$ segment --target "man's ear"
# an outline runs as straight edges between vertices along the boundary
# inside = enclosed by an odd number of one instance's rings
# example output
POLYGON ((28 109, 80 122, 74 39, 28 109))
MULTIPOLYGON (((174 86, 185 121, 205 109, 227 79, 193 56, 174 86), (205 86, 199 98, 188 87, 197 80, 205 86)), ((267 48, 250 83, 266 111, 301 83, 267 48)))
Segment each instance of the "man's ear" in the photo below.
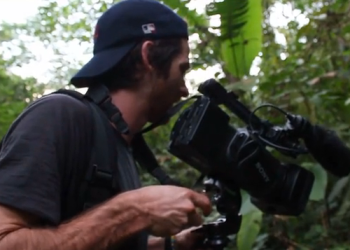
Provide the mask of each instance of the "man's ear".
POLYGON ((143 68, 148 71, 150 71, 154 70, 154 69, 149 60, 149 56, 150 48, 154 45, 153 41, 145 41, 142 45, 141 49, 141 53, 143 68))

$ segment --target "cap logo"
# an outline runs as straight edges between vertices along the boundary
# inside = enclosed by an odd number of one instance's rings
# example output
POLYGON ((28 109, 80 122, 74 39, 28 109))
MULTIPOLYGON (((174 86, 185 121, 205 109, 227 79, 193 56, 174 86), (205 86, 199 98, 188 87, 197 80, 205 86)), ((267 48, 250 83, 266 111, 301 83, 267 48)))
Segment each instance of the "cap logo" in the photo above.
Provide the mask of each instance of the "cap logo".
POLYGON ((145 35, 146 34, 156 33, 156 28, 154 24, 155 23, 148 23, 150 24, 146 24, 142 25, 142 29, 145 35))

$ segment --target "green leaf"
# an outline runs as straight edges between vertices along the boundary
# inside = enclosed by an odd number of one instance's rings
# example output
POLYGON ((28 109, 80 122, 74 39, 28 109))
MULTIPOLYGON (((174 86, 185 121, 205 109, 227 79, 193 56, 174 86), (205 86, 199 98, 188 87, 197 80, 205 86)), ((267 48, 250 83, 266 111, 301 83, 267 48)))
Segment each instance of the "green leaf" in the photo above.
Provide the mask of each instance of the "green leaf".
POLYGON ((262 212, 258 210, 255 210, 243 216, 241 227, 241 228, 237 235, 237 246, 238 250, 251 250, 254 243, 259 233, 261 226, 262 216, 262 212))
POLYGON ((242 205, 240 211, 241 214, 244 215, 248 214, 258 209, 255 205, 251 203, 250 196, 243 190, 241 190, 242 201, 242 205))
POLYGON ((328 196, 328 202, 332 202, 344 189, 347 186, 349 179, 348 175, 347 177, 342 178, 337 181, 333 187, 333 188, 329 195, 328 196))
POLYGON ((318 164, 309 163, 305 163, 301 165, 303 166, 314 174, 315 178, 314 182, 310 196, 310 200, 317 201, 324 199, 326 186, 327 186, 327 172, 318 164))
POLYGON ((221 55, 224 62, 224 68, 234 76, 240 78, 245 75, 249 75, 250 68, 253 61, 260 51, 262 44, 262 13, 263 13, 261 1, 245 0, 225 0, 221 2, 215 2, 208 5, 207 14, 211 16, 219 14, 221 18, 221 25, 218 27, 220 31, 221 49, 221 55))
POLYGON ((350 103, 350 98, 349 98, 345 101, 345 105, 349 105, 350 103))

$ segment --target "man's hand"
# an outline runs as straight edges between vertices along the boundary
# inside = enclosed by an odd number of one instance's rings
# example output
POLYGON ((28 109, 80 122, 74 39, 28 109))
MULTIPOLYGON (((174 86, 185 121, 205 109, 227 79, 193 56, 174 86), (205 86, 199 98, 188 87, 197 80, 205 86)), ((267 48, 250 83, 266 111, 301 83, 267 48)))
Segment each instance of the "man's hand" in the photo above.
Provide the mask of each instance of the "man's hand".
POLYGON ((161 237, 166 237, 177 234, 183 230, 192 227, 202 225, 202 216, 197 211, 198 207, 206 217, 211 213, 212 209, 209 198, 205 195, 186 188, 173 186, 148 186, 135 191, 135 195, 138 197, 137 202, 145 213, 149 221, 151 235, 161 237))
POLYGON ((193 231, 197 228, 195 227, 193 227, 185 230, 176 235, 175 248, 177 250, 212 250, 207 248, 206 249, 198 248, 198 243, 200 243, 200 241, 204 240, 204 236, 202 234, 195 232, 191 232, 193 231))

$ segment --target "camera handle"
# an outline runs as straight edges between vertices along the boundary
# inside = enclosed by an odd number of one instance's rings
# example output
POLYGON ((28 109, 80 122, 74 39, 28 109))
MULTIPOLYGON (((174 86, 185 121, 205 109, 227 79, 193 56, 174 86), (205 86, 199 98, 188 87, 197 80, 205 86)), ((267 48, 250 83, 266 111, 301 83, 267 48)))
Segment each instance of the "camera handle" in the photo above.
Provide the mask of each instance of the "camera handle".
POLYGON ((228 244, 230 240, 229 240, 228 236, 232 235, 237 234, 240 229, 242 217, 239 213, 242 201, 240 190, 236 187, 231 187, 229 188, 218 181, 210 178, 204 182, 205 188, 205 192, 212 196, 213 202, 216 206, 217 210, 221 215, 216 221, 208 223, 203 225, 199 228, 192 231, 194 233, 199 233, 204 236, 204 240, 198 243, 197 247, 206 249, 223 250, 228 244))

